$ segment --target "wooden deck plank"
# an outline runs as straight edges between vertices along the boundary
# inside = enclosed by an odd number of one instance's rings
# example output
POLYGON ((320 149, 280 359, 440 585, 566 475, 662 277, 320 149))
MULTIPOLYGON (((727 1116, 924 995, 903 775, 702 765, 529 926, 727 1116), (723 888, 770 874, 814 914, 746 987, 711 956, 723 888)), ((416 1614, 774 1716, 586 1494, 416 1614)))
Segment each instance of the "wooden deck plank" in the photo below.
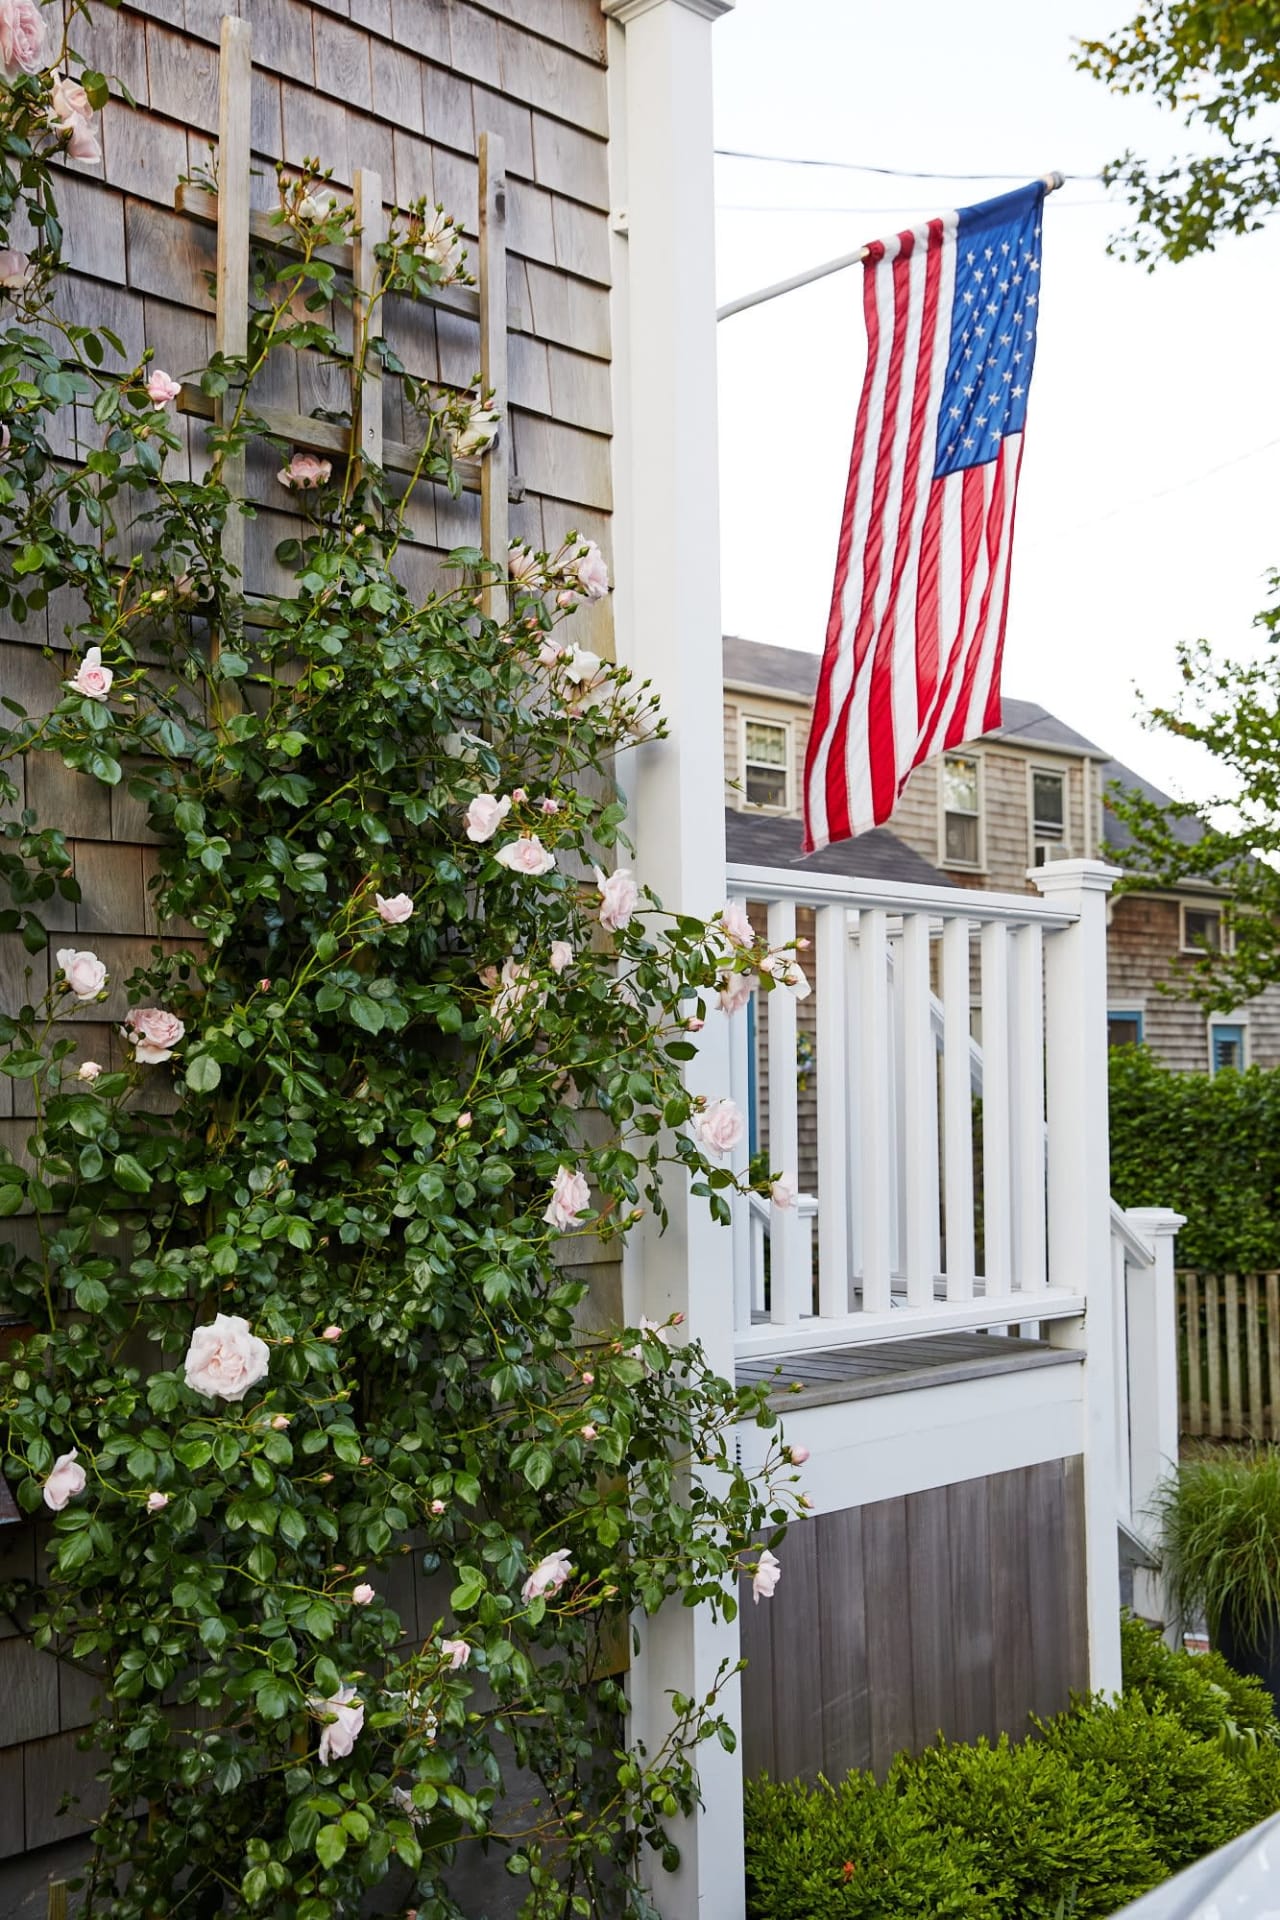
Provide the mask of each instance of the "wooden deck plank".
POLYGON ((960 1336, 946 1342, 951 1351, 940 1351, 941 1341, 927 1339, 859 1348, 819 1350, 783 1356, 739 1361, 736 1372, 739 1385, 771 1384, 775 1403, 792 1408, 852 1400, 955 1383, 1048 1366, 1079 1364, 1083 1355, 1077 1350, 1050 1346, 1043 1342, 978 1334, 963 1337, 966 1344, 956 1352, 960 1336))

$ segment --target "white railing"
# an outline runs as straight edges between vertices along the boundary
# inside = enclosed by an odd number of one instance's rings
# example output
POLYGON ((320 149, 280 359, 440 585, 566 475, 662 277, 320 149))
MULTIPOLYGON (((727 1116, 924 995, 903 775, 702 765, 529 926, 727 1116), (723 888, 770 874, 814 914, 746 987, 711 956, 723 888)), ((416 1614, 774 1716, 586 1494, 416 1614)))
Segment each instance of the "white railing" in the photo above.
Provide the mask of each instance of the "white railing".
MULTIPOLYGON (((786 945, 812 914, 813 948, 801 957, 813 977, 817 1030, 812 1092, 798 1089, 796 998, 785 988, 755 995, 755 1020, 732 1016, 733 1096, 745 1110, 755 1100, 755 1146, 772 1168, 813 1187, 794 1207, 779 1211, 740 1201, 735 1212, 735 1325, 739 1352, 760 1353, 958 1328, 1001 1327, 1080 1314, 1088 1277, 1067 1217, 1089 1182, 1089 1155, 1075 1150, 1074 1130, 1105 1126, 1105 898, 1109 872, 1088 862, 1054 874, 1052 898, 866 882, 778 870, 730 868, 731 895, 767 919, 770 944, 786 945), (1081 1075, 1075 1051, 1102 1048, 1101 1070, 1081 1075), (802 1119, 807 1141, 816 1123, 816 1164, 801 1168, 802 1119), (1056 1235, 1049 1232, 1045 1200, 1057 1187, 1056 1235), (1081 1009, 1097 1000, 1097 1034, 1089 1034, 1081 1009)), ((1098 1206, 1108 1209, 1104 1151, 1098 1206)), ((752 1142, 743 1141, 736 1163, 744 1171, 752 1142)))

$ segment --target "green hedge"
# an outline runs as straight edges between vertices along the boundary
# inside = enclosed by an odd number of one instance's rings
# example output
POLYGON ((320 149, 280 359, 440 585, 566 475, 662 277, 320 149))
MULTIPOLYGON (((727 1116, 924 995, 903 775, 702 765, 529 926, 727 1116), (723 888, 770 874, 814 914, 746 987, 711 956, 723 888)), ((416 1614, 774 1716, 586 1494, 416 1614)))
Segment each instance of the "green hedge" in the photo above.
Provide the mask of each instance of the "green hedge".
POLYGON ((1280 1268, 1280 1069, 1254 1068, 1208 1075, 1175 1071, 1158 1063, 1146 1048, 1119 1047, 1110 1054, 1112 1194, 1124 1206, 1169 1206, 1188 1217, 1178 1241, 1178 1265, 1212 1271, 1259 1271, 1280 1268))
POLYGON ((1280 1808, 1280 1729, 1269 1697, 1257 1682, 1236 1676, 1218 1656, 1172 1652, 1144 1625, 1124 1623, 1125 1691, 1121 1701, 1082 1700, 1019 1743, 936 1744, 919 1757, 900 1756, 883 1784, 862 1773, 811 1788, 759 1779, 748 1786, 746 1807, 748 1906, 751 1920, 909 1920, 910 1916, 963 1916, 971 1920, 1102 1920, 1164 1879, 1280 1808))

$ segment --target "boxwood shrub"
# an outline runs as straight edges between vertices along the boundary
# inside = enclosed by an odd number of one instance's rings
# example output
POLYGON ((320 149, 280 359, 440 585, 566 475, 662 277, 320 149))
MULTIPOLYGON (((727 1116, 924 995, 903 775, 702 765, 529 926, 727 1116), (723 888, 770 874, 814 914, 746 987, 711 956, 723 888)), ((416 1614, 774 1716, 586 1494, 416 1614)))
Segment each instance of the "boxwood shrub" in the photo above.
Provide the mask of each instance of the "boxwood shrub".
POLYGON ((883 1782, 857 1771, 838 1783, 752 1781, 747 1792, 748 1910, 752 1920, 896 1920, 896 1916, 962 1915, 978 1920, 1103 1920, 1160 1881, 1280 1808, 1280 1729, 1270 1699, 1257 1682, 1237 1677, 1219 1658, 1171 1651, 1144 1625, 1124 1623, 1125 1690, 1121 1700, 1082 1699, 1051 1720, 1032 1722, 1027 1738, 965 1745, 941 1740, 918 1756, 901 1755, 883 1782))

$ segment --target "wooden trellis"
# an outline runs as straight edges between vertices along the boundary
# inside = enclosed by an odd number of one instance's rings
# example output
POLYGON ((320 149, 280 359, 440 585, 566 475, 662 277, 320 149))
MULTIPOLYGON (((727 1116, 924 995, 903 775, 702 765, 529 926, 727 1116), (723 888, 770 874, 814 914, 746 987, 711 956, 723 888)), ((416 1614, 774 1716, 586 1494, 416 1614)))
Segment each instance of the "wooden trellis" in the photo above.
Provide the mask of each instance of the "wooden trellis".
MULTIPOLYGON (((250 207, 252 47, 250 23, 226 16, 221 22, 217 192, 192 184, 178 188, 177 209, 217 230, 215 349, 222 355, 241 358, 247 351, 251 245, 286 255, 302 253, 292 233, 250 207)), ((479 135, 479 210, 477 287, 445 286, 416 297, 425 305, 478 322, 480 384, 502 419, 496 438, 480 460, 455 463, 464 490, 481 495, 481 547, 487 556, 505 566, 509 537, 509 501, 523 498, 523 487, 511 474, 507 381, 506 181, 504 140, 494 132, 479 135)), ((354 448, 368 464, 397 474, 417 472, 419 449, 384 437, 381 368, 376 356, 369 356, 362 374, 353 376, 350 427, 267 404, 253 408, 268 433, 298 447, 346 460, 354 448)), ((316 256, 351 276, 356 325, 376 277, 376 248, 388 234, 382 182, 378 172, 358 167, 353 175, 354 234, 350 244, 319 249, 316 256)), ((224 401, 211 399, 198 386, 184 383, 177 406, 183 413, 221 423, 224 401)), ((245 574, 245 524, 242 514, 231 514, 224 537, 224 555, 239 575, 245 574)), ((243 496, 245 482, 243 452, 227 463, 223 474, 232 495, 243 496)), ((501 612, 501 590, 489 589, 487 611, 501 612)))

